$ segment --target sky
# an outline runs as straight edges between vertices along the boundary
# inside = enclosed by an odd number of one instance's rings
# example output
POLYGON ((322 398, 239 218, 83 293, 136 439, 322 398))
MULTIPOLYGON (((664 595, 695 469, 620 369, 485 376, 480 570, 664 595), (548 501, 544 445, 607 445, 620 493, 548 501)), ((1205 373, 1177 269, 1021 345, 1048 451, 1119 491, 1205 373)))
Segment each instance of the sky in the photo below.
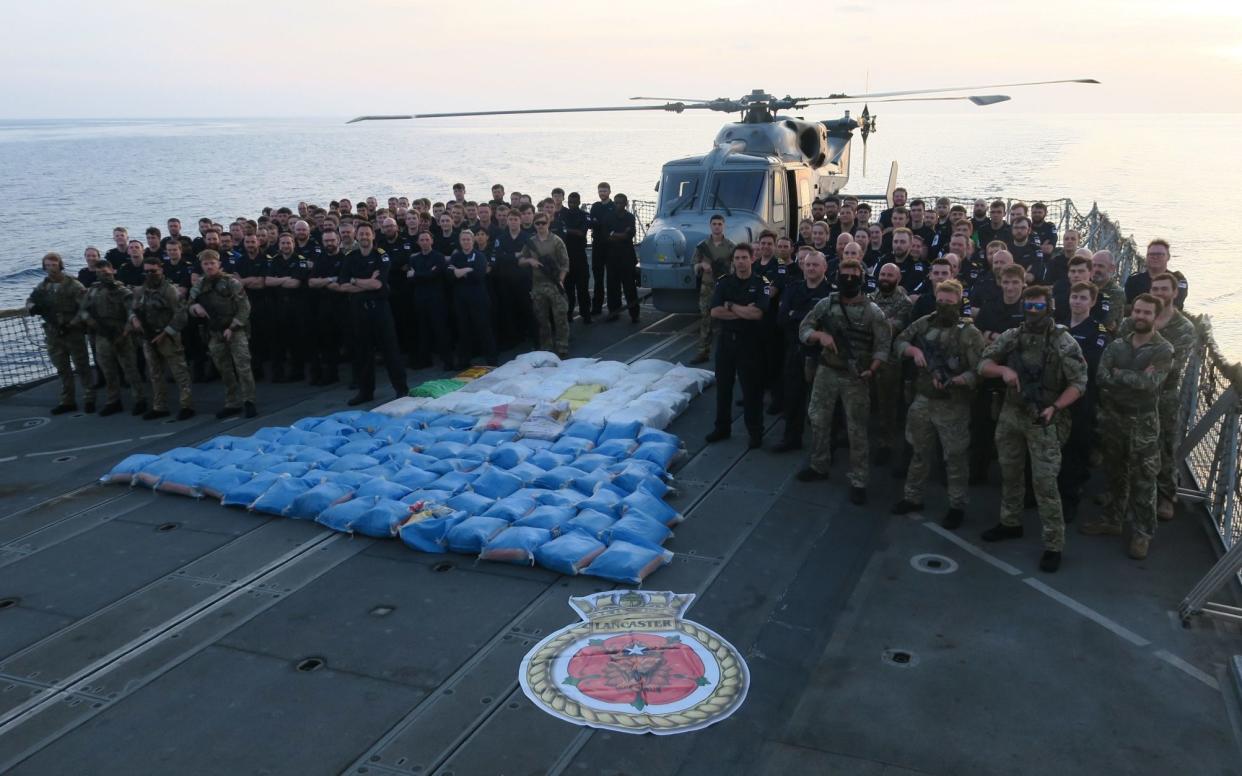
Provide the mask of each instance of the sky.
MULTIPOLYGON (((0 58, 5 81, 0 118, 330 116, 517 108, 616 105, 638 94, 687 98, 737 97, 755 88, 800 96, 999 83, 1094 76, 1101 86, 1047 86, 979 93, 1008 93, 1015 99, 986 111, 1083 113, 1242 112, 1242 2, 1235 0, 983 2, 971 5, 918 0, 763 0, 633 0, 617 3, 372 0, 202 0, 193 3, 182 0, 44 0, 13 3, 4 16, 9 31, 0 58)), ((886 113, 980 109, 967 103, 889 104, 886 113)))

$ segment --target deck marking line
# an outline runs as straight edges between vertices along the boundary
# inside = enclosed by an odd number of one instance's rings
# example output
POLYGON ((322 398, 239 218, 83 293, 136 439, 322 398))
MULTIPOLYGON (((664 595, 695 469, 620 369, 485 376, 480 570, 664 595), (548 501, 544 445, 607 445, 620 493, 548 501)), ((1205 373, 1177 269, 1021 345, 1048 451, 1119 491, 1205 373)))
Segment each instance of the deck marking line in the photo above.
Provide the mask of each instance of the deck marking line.
POLYGON ((132 437, 118 440, 58 450, 32 453, 27 453, 24 457, 36 457, 57 455, 67 453, 113 446, 119 444, 135 441, 132 437))
POLYGON ((934 532, 958 546, 969 553, 1012 576, 1020 576, 1024 573, 1019 569, 997 558, 941 526, 931 522, 923 522, 924 527, 934 532))
POLYGON ((1164 649, 1154 651, 1155 656, 1201 682, 1216 691, 1220 690, 1218 680, 1181 658, 1164 649))
POLYGON ((7 456, 9 457, 0 458, 0 463, 9 462, 17 459, 19 456, 7 456))
POLYGON ((162 438, 171 436, 176 432, 167 432, 163 433, 153 434, 141 436, 137 439, 144 440, 162 438))
POLYGON ((1150 646, 1151 642, 1093 609, 1034 578, 1028 577, 1022 581, 1028 585, 1083 616, 1088 618, 1138 647, 1150 646))

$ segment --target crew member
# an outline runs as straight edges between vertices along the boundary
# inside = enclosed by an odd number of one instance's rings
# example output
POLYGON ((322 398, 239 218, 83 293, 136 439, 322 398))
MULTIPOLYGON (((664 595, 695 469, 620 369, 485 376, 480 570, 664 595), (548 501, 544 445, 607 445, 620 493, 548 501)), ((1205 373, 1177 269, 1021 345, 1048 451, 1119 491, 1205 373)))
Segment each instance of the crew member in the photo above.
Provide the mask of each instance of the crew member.
POLYGON ((589 220, 592 238, 592 248, 591 265, 593 280, 591 315, 601 315, 605 299, 607 257, 615 205, 611 198, 611 186, 606 182, 600 182, 597 187, 598 201, 592 205, 589 211, 589 220))
POLYGON ((568 207, 561 209, 557 215, 558 234, 564 242, 569 256, 569 271, 565 281, 565 287, 567 294, 567 319, 572 321, 576 301, 580 316, 584 324, 591 324, 590 267, 586 253, 586 238, 588 227, 588 214, 581 209, 581 199, 578 192, 571 192, 568 197, 568 207))
POLYGON ((752 271, 754 256, 752 247, 747 242, 735 246, 732 257, 733 272, 720 278, 716 285, 710 314, 721 323, 715 364, 716 386, 716 416, 714 430, 705 438, 708 445, 731 437, 733 401, 733 387, 735 379, 741 383, 744 422, 749 436, 749 449, 759 448, 762 440, 762 359, 759 351, 762 331, 762 319, 770 299, 770 283, 752 271))
POLYGON ((458 351, 457 368, 462 369, 469 368, 472 348, 484 354, 487 364, 494 366, 498 363, 496 344, 492 334, 486 285, 487 259, 475 249, 473 232, 464 229, 459 238, 459 247, 448 262, 452 278, 452 294, 455 317, 457 323, 458 351))
POLYGON ((710 357, 711 342, 718 325, 715 317, 711 314, 717 281, 730 271, 729 263, 734 253, 735 245, 724 236, 725 226, 724 216, 714 213, 709 220, 709 235, 695 247, 693 256, 699 299, 700 322, 699 327, 699 351, 689 363, 698 364, 707 362, 710 357))
POLYGON ((636 282, 637 264, 634 242, 637 232, 636 218, 628 209, 628 197, 619 193, 615 198, 609 233, 607 253, 607 298, 609 314, 607 320, 611 322, 619 319, 623 295, 632 323, 638 323, 640 309, 636 282))
POLYGON ((397 342, 388 298, 389 292, 388 277, 390 261, 386 253, 374 245, 374 230, 370 224, 362 223, 356 227, 357 249, 345 257, 338 283, 339 291, 349 295, 354 334, 357 338, 355 375, 358 383, 358 393, 346 402, 350 407, 373 401, 375 384, 375 357, 377 349, 382 355, 390 382, 398 398, 408 395, 409 391, 404 367, 397 342))
POLYGON ((782 385, 784 389, 784 434, 781 442, 772 449, 778 453, 801 449, 806 415, 808 372, 813 373, 818 356, 799 340, 798 331, 802 319, 819 301, 827 296, 831 289, 825 276, 827 265, 824 254, 812 250, 801 258, 802 279, 790 283, 782 295, 778 320, 784 343, 785 353, 782 385))
MULTIPOLYGON (((179 411, 176 419, 181 422, 194 416, 190 375, 181 341, 181 333, 188 320, 185 299, 164 274, 162 265, 158 257, 148 257, 144 259, 145 284, 134 292, 130 323, 136 336, 141 338, 151 384, 152 399, 151 408, 142 415, 144 421, 169 417, 165 372, 170 372, 179 390, 179 411)), ((169 252, 181 250, 180 242, 173 242, 168 245, 169 252)))
POLYGON ((99 412, 100 416, 108 416, 121 411, 121 373, 129 385, 133 401, 132 414, 141 416, 147 409, 145 390, 137 365, 135 344, 128 327, 133 291, 128 287, 118 282, 112 265, 106 261, 98 261, 94 267, 99 279, 85 293, 76 319, 96 335, 96 352, 104 373, 106 388, 106 402, 99 412))
POLYGON ((569 259, 566 246, 560 237, 550 233, 550 223, 547 215, 539 214, 534 220, 535 234, 523 247, 519 264, 530 272, 531 294, 540 350, 555 352, 561 358, 569 358, 569 338, 567 305, 562 285, 569 268, 569 259))
POLYGON ((223 273, 219 255, 210 250, 205 250, 198 256, 204 275, 189 292, 190 314, 207 322, 209 333, 208 349, 224 384, 226 394, 224 407, 215 414, 219 420, 244 413, 247 418, 256 417, 255 390, 247 332, 250 316, 250 300, 240 279, 223 273))
MULTIPOLYGON (((95 391, 84 331, 76 317, 86 290, 81 282, 65 274, 63 258, 55 252, 44 255, 41 265, 46 276, 31 293, 26 303, 27 314, 42 316, 46 345, 49 357, 57 373, 61 385, 58 404, 50 410, 52 415, 76 411, 74 373, 75 369, 82 383, 86 412, 94 412, 95 391)), ((109 263, 99 258, 97 249, 92 264, 109 263)))

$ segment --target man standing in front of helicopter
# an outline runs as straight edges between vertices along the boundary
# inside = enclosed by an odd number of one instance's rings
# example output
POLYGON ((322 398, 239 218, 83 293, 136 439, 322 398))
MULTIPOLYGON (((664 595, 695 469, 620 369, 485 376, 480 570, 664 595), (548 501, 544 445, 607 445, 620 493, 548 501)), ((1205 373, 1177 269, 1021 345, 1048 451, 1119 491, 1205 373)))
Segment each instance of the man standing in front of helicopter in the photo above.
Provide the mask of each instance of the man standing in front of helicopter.
POLYGON ((615 205, 611 199, 611 186, 606 182, 600 182, 597 188, 599 200, 591 206, 589 213, 592 241, 591 267, 594 285, 592 291, 592 304, 590 312, 592 316, 601 315, 605 300, 607 256, 612 222, 615 211, 615 205))
POLYGON ((699 291, 699 309, 701 317, 699 325, 699 351, 690 363, 695 365, 709 361, 712 337, 716 326, 711 314, 712 300, 718 280, 729 272, 735 245, 724 236, 725 220, 723 216, 714 213, 709 220, 709 236, 698 244, 693 252, 694 268, 699 291))

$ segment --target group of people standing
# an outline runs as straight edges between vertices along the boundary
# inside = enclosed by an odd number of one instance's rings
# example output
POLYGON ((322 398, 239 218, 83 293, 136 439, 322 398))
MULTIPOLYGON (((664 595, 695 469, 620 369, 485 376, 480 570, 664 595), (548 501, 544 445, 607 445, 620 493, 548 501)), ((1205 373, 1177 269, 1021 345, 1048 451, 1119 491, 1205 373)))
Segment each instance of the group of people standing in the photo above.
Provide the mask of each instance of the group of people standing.
POLYGON ((377 354, 398 397, 407 394, 406 368, 427 368, 437 359, 446 370, 464 369, 475 357, 495 366, 499 350, 527 344, 567 356, 575 305, 584 325, 607 309, 609 321, 619 318, 624 307, 635 322, 639 312, 634 244, 637 224, 624 194, 613 197, 608 183, 598 184, 598 201, 585 210, 578 194, 555 189, 541 201, 495 184, 490 202, 467 201, 463 184, 455 184, 447 202, 391 196, 385 208, 375 200, 335 200, 326 209, 302 201, 297 208, 266 208, 257 219, 238 218, 226 225, 202 217, 197 239, 184 235, 177 218, 167 220, 167 234, 151 226, 140 241, 121 226, 113 230, 114 247, 103 253, 89 246, 76 279, 66 273, 63 257, 51 252, 42 261, 47 276, 27 299, 28 312, 44 317, 48 353, 62 384, 54 415, 77 410, 74 374, 81 380, 86 412, 95 412, 97 386, 107 390, 100 415, 122 411, 121 387, 130 386, 132 413, 151 420, 171 415, 164 375, 170 375, 178 388, 178 420, 194 416, 191 384, 220 377, 226 388, 225 403, 216 416, 256 415, 255 379, 328 385, 340 381, 339 363, 351 363, 352 406, 372 401, 377 354), (91 374, 89 352, 93 352, 99 379, 91 374), (150 402, 143 375, 150 379, 150 402))
POLYGON ((956 530, 966 519, 970 486, 986 482, 992 461, 999 462, 1002 492, 999 521, 981 533, 986 542, 1022 537, 1021 513, 1026 506, 1037 506, 1043 527, 1041 569, 1053 573, 1061 565, 1066 522, 1076 519, 1093 464, 1103 464, 1108 490, 1103 509, 1078 528, 1085 535, 1120 536, 1129 517, 1128 554, 1145 559, 1159 519, 1172 519, 1178 468, 1173 445, 1178 436, 1180 379, 1197 341, 1196 327, 1181 311, 1189 287, 1183 274, 1168 271, 1170 244, 1158 238, 1147 246, 1145 268, 1120 283, 1111 253, 1084 249, 1074 229, 1058 236, 1043 205, 976 200, 973 214, 942 197, 931 210, 899 189, 876 223, 858 219, 861 202, 833 197, 815 203, 815 218, 793 238, 764 231, 753 244, 729 242, 724 217, 714 216, 709 235, 693 253, 700 290, 700 363, 709 360, 714 341, 718 416, 708 444, 731 436, 734 381, 741 384, 744 423, 752 449, 761 447, 765 393, 770 399, 768 414, 784 416, 784 435, 773 451, 801 450, 806 422, 812 427, 809 461, 796 477, 805 482, 827 480, 834 447, 847 446, 849 498, 865 504, 872 467, 893 463, 893 475, 906 479, 902 497, 891 506, 894 514, 921 512, 932 465, 943 461, 948 503, 941 525, 956 530))

